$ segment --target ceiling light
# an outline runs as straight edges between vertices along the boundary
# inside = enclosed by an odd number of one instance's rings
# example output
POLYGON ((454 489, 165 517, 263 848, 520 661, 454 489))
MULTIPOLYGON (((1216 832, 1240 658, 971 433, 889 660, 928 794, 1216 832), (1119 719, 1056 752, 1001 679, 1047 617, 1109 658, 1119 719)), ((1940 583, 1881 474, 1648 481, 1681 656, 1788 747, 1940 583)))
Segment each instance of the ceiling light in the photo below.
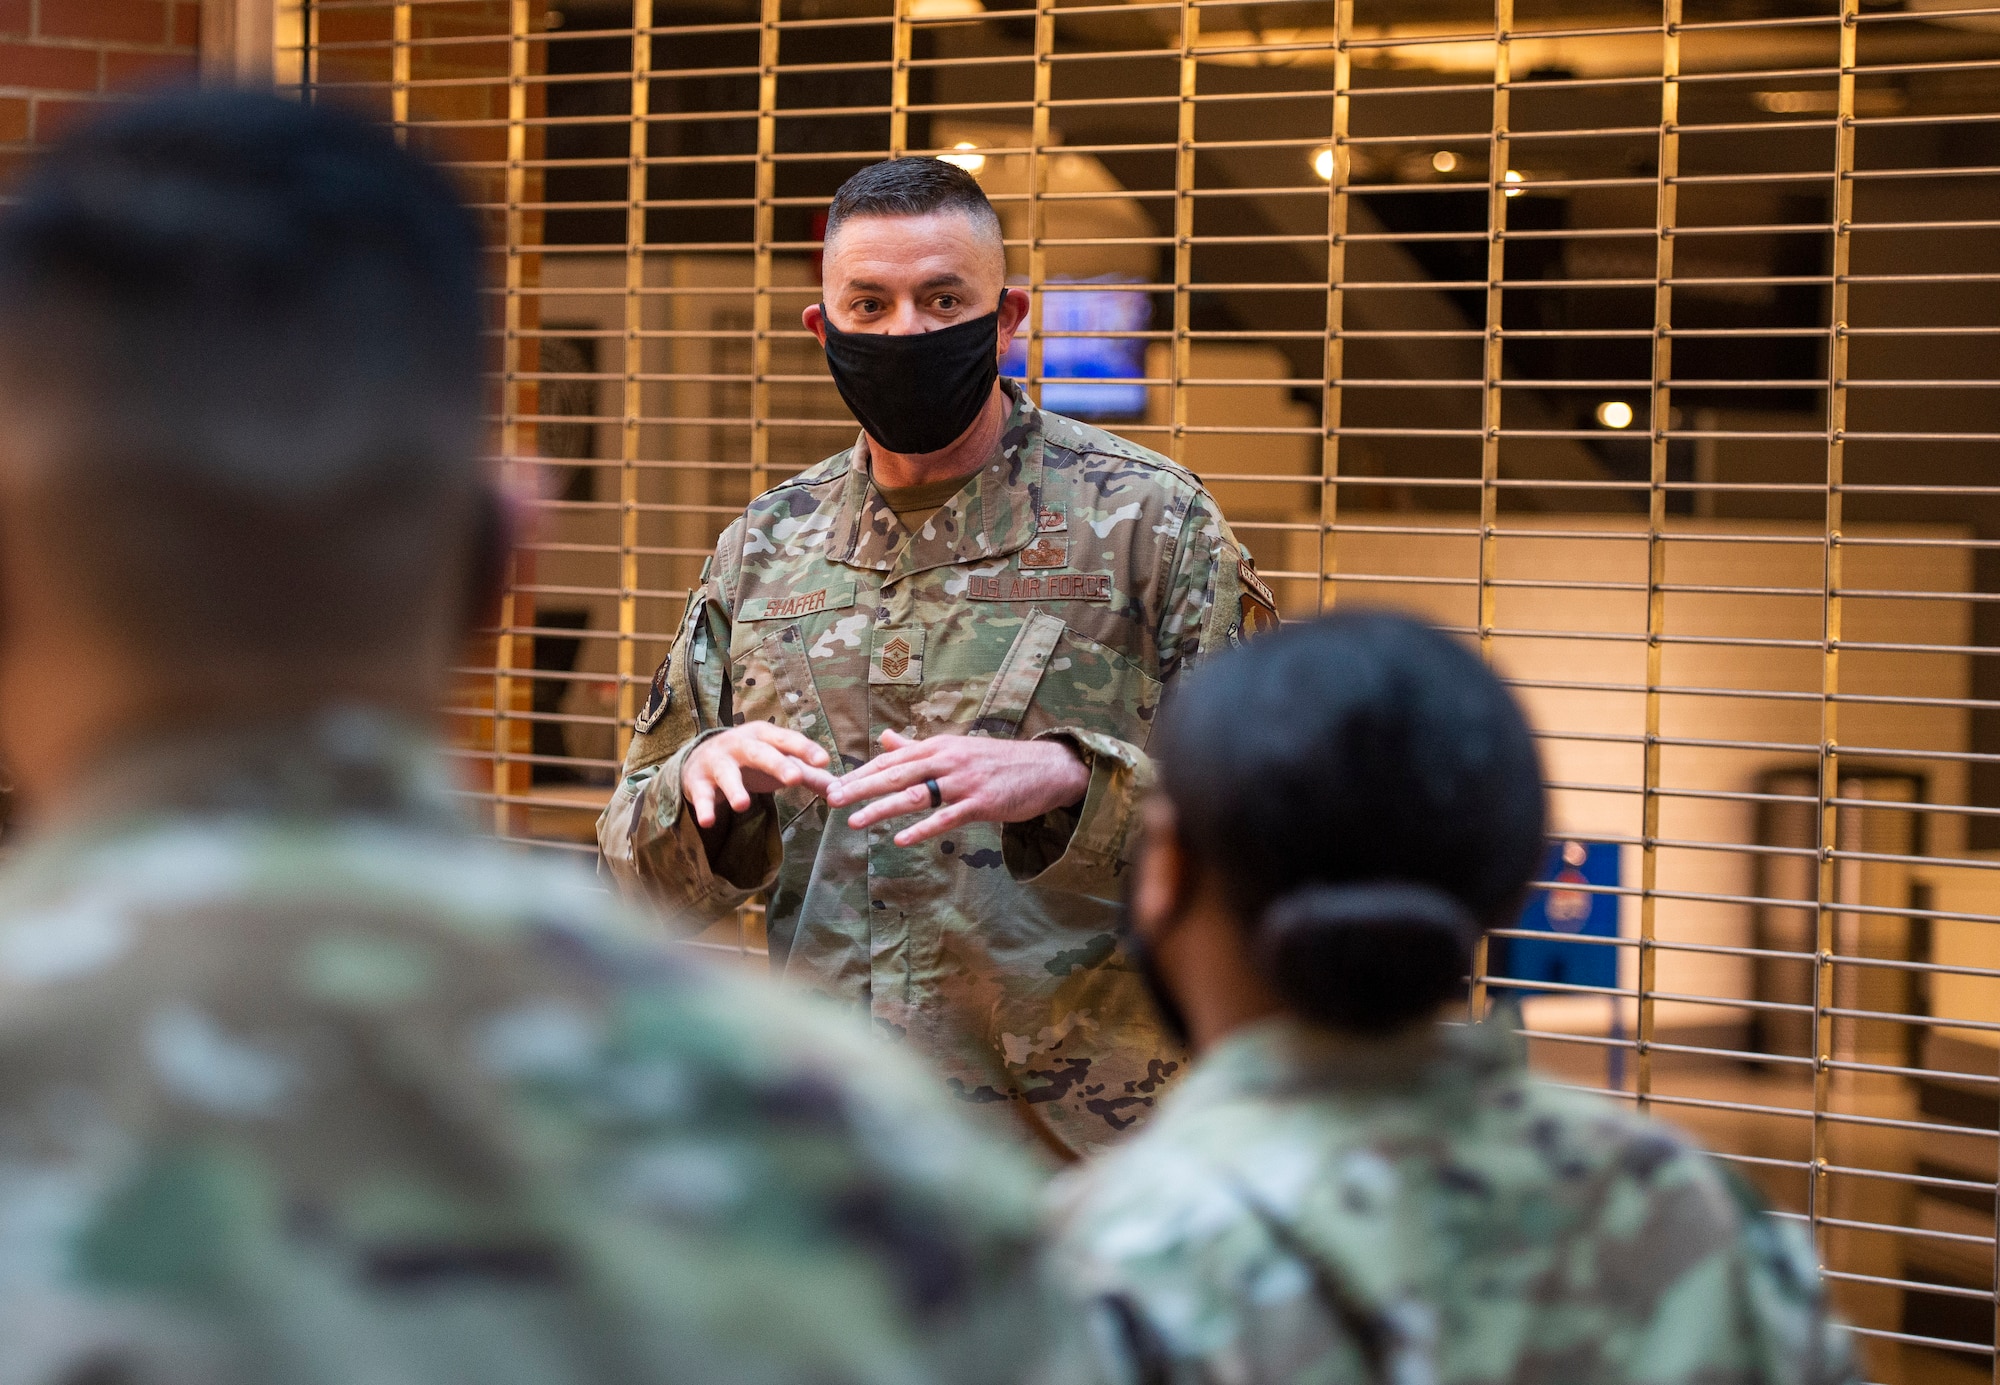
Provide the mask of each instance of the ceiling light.
MULTIPOLYGON (((1514 169, 1507 169, 1504 175, 1504 183, 1512 185, 1523 184, 1525 175, 1514 169)), ((1517 197, 1525 190, 1520 186, 1511 186, 1505 189, 1504 195, 1509 198, 1517 197)))
POLYGON ((1431 165, 1434 170, 1441 174, 1448 174, 1456 170, 1459 166, 1460 160, 1455 153, 1445 150, 1439 150, 1432 156, 1431 165))
POLYGON ((1595 412, 1596 419, 1599 424, 1609 429, 1624 429, 1630 426, 1634 420, 1634 410, 1630 404, 1621 400, 1610 400, 1599 404, 1595 412))
POLYGON ((1316 148, 1311 155, 1312 166, 1319 179, 1331 183, 1334 171, 1334 154, 1331 145, 1316 148))
POLYGON ((973 18, 984 14, 984 5, 981 0, 909 0, 906 18, 913 20, 937 20, 973 18))
POLYGON ((1836 94, 1787 90, 1756 93, 1753 99, 1760 108, 1773 114, 1796 114, 1814 110, 1829 111, 1837 109, 1836 94))
MULTIPOLYGON (((954 165, 975 176, 982 172, 986 162, 986 156, 976 152, 955 152, 940 156, 942 161, 954 165)), ((954 146, 954 151, 976 151, 977 145, 970 141, 959 141, 954 146)))
MULTIPOLYGON (((1839 111, 1839 97, 1836 88, 1805 90, 1772 90, 1753 93, 1752 100, 1757 107, 1769 113, 1781 115, 1833 115, 1839 111)), ((1882 115, 1899 113, 1907 107, 1907 95, 1898 88, 1877 86, 1857 89, 1851 94, 1851 113, 1858 115, 1882 115)))

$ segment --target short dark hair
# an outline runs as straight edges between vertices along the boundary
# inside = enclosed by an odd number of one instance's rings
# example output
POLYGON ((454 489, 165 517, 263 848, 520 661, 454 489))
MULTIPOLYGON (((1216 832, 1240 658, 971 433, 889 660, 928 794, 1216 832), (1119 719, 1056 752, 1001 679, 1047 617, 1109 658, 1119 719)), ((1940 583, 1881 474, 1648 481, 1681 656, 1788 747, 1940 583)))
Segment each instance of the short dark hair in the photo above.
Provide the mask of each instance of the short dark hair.
POLYGON ((443 174, 357 118, 265 94, 189 90, 121 107, 61 140, 32 168, 0 220, 0 371, 15 399, 4 408, 52 421, 55 454, 33 488, 90 603, 154 655, 186 651, 257 656, 307 648, 323 655, 381 647, 415 631, 467 556, 479 503, 483 389, 480 235, 443 174))
POLYGON ((1193 671, 1161 716, 1152 747, 1183 847, 1242 919, 1267 978, 1296 1014, 1360 1033, 1390 1030, 1430 1013, 1460 987, 1480 930, 1503 924, 1520 905, 1544 851, 1545 793, 1532 733, 1513 695, 1473 652, 1439 630, 1399 614, 1345 611, 1268 634, 1193 671))
POLYGON ((829 210, 823 239, 830 244, 841 224, 850 218, 860 216, 920 216, 947 210, 959 211, 998 238, 1002 235, 999 217, 977 180, 966 170, 933 156, 899 157, 869 165, 847 179, 836 192, 829 210))

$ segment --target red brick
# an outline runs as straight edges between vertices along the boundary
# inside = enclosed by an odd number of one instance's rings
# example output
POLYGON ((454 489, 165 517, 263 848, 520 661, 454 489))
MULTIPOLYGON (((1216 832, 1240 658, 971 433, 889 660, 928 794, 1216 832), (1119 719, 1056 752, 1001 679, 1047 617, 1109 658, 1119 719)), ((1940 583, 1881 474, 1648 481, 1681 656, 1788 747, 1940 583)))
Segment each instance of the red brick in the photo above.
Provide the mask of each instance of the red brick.
POLYGON ((148 89, 191 80, 198 71, 197 58, 192 54, 168 53, 140 53, 109 51, 105 53, 105 90, 110 91, 127 91, 148 89))
POLYGON ((16 42, 0 42, 0 85, 51 91, 92 92, 98 90, 99 54, 97 49, 16 42))
POLYGON ((39 36, 156 43, 167 42, 170 32, 166 3, 161 0, 40 0, 39 36))
POLYGON ((172 41, 175 45, 187 48, 198 47, 200 31, 200 0, 187 0, 176 6, 173 17, 172 41))
POLYGON ((112 108, 113 102, 83 98, 38 97, 33 102, 32 137, 38 143, 45 144, 57 137, 75 123, 112 108))
POLYGON ((0 98, 0 142, 19 143, 27 140, 29 131, 29 101, 23 98, 0 98))
POLYGON ((25 35, 30 31, 32 0, 0 0, 0 33, 25 35))

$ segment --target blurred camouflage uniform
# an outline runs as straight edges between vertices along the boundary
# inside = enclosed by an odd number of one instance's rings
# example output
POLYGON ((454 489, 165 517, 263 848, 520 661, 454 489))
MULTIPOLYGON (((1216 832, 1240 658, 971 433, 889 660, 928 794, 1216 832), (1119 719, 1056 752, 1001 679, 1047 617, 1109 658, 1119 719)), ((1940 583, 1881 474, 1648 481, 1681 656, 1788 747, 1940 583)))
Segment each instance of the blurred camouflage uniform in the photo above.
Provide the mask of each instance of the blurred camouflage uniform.
POLYGON ((0 1381, 7 1385, 641 1385, 645 1382, 927 1382, 1019 1379, 1042 1320, 1026 1284, 1036 1180, 1007 1145, 972 1135, 927 1079, 829 1013, 690 962, 573 867, 529 858, 462 831, 445 796, 440 759, 420 738, 356 713, 240 737, 120 754, 78 812, 24 849, 0 878, 0 1381))
POLYGON ((1595 1097, 1530 1079, 1508 1023, 1432 1029, 1358 1054, 1283 1018, 1239 1031, 1206 1056, 1137 1140, 1062 1181, 1052 1195, 1057 1270, 1076 1311, 1091 1314, 1098 1353, 1071 1378, 1130 1383, 1379 1382, 1718 1385, 1831 1385, 1854 1378, 1846 1334, 1828 1320, 1811 1244, 1795 1225, 1772 1217, 1734 1176, 1666 1129, 1595 1097))
POLYGON ((1154 453, 1034 406, 1011 380, 1002 383, 1014 403, 993 461, 912 535, 870 481, 865 440, 758 498, 725 533, 654 687, 598 838, 610 868, 678 908, 712 920, 770 889, 768 924, 774 970, 869 1012, 880 1030, 905 1038, 939 1066, 962 1099, 1009 1104, 1049 1146, 1078 1154, 1140 1119, 1183 1061, 1116 948, 1112 927, 1138 801, 1152 776, 1144 748, 1162 689, 1198 657, 1275 618, 1269 594, 1198 479, 1154 453), (712 870, 693 816, 681 811, 685 757, 705 737, 744 720, 769 720, 818 740, 840 774, 873 758, 885 727, 921 737, 944 733, 1065 739, 1092 767, 1080 807, 1007 828, 975 823, 907 849, 891 840, 908 818, 857 833, 806 790, 783 793, 736 820, 712 870))

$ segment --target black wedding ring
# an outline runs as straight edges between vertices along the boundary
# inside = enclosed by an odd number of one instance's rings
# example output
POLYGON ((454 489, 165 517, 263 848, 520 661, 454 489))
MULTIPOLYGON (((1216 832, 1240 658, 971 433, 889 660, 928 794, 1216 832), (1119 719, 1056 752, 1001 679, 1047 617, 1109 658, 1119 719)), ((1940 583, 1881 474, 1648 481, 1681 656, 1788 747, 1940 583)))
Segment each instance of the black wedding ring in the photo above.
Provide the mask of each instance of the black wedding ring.
POLYGON ((924 781, 924 786, 928 791, 930 808, 934 810, 942 806, 944 801, 940 785, 934 777, 924 781))

